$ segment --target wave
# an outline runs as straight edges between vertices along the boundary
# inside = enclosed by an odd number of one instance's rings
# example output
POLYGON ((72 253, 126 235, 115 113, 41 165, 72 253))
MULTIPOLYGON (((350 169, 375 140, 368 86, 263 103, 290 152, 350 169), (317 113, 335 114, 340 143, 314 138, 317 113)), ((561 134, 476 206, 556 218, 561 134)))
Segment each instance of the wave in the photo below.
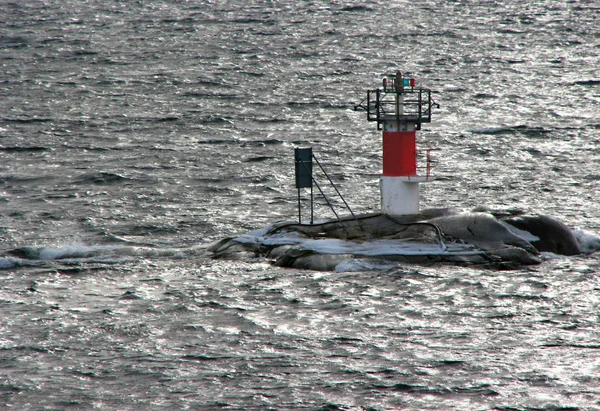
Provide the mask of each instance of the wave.
POLYGON ((262 139, 260 140, 251 140, 247 141, 242 144, 242 147, 261 147, 273 145, 279 145, 285 143, 281 140, 277 139, 262 139))
MULTIPOLYGON (((209 115, 202 119, 198 119, 199 123, 204 124, 233 124, 233 120, 230 118, 222 116, 214 115, 209 115)), ((234 98, 236 97, 231 97, 234 98)))
POLYGON ((38 246, 27 246, 18 248, 11 251, 9 253, 15 256, 31 260, 54 260, 66 258, 76 258, 94 255, 101 251, 111 250, 111 247, 104 247, 100 246, 94 247, 90 247, 79 244, 75 244, 57 248, 38 246))
POLYGON ((129 178, 120 175, 115 173, 101 172, 99 173, 89 174, 81 176, 78 180, 75 181, 76 184, 97 184, 101 185, 106 184, 111 184, 129 180, 129 178))
POLYGON ((389 261, 372 259, 374 260, 361 259, 349 258, 342 261, 335 266, 335 271, 340 273, 347 272, 381 271, 387 271, 400 268, 403 266, 399 263, 394 263, 389 261))
POLYGON ((367 12, 374 11, 374 9, 368 6, 362 5, 353 5, 351 6, 345 6, 340 9, 341 12, 367 12))
POLYGON ((41 263, 37 261, 31 261, 18 258, 14 257, 0 257, 0 270, 7 269, 11 269, 19 267, 32 266, 37 266, 41 263))
POLYGON ((82 244, 71 244, 58 247, 42 246, 26 246, 13 249, 0 256, 0 269, 6 269, 24 266, 39 266, 54 262, 66 264, 95 263, 110 264, 134 261, 140 258, 182 258, 186 255, 192 255, 205 250, 202 246, 184 249, 172 248, 156 248, 148 246, 120 245, 96 245, 90 246, 82 244))
POLYGON ((394 391, 419 394, 440 395, 444 395, 460 393, 465 394, 474 394, 480 396, 496 396, 500 395, 497 391, 492 389, 491 386, 485 383, 477 385, 467 386, 437 386, 433 387, 426 385, 415 383, 404 383, 400 382, 392 385, 377 384, 373 385, 379 389, 386 389, 394 391))
POLYGON ((0 146, 0 151, 7 152, 7 153, 20 152, 40 152, 44 151, 53 150, 52 149, 48 147, 38 146, 22 147, 24 146, 3 146, 5 147, 0 146))
POLYGON ((600 251, 600 236, 594 234, 590 232, 583 230, 574 230, 573 234, 578 242, 582 251, 586 254, 590 254, 595 252, 600 251))
POLYGON ((235 140, 227 139, 222 139, 208 138, 203 140, 197 141, 197 144, 213 145, 230 144, 233 142, 231 141, 235 142, 235 140))
POLYGON ((575 81, 574 84, 576 85, 591 86, 600 85, 600 79, 588 79, 590 80, 585 80, 575 81))
POLYGON ((7 123, 16 123, 20 124, 37 123, 46 123, 50 122, 55 121, 55 119, 49 118, 39 118, 35 117, 37 118, 0 118, 1 121, 7 123))
POLYGON ((513 134, 524 134, 530 137, 537 137, 545 135, 552 132, 552 130, 542 127, 531 126, 523 125, 517 125, 513 126, 504 126, 467 130, 470 132, 476 134, 492 135, 513 134))
POLYGON ((478 93, 474 95, 473 94, 473 98, 478 99, 493 99, 498 98, 498 96, 494 94, 484 93, 478 93))
POLYGON ((272 160, 277 159, 277 157, 269 156, 258 156, 256 157, 252 157, 245 160, 244 161, 244 162, 249 163, 263 162, 272 160))

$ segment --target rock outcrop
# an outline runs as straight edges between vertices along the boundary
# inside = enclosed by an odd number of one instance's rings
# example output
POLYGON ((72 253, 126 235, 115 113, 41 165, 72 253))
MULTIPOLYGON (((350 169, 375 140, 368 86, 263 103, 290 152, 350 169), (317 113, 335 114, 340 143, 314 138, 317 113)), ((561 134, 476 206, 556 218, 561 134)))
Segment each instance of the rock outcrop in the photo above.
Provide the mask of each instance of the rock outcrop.
POLYGON ((430 209, 417 215, 403 216, 392 216, 381 214, 372 214, 329 221, 317 224, 280 223, 246 235, 222 240, 212 245, 209 250, 215 258, 238 259, 266 258, 278 266, 318 270, 334 270, 340 264, 351 259, 427 264, 441 263, 482 266, 503 269, 542 263, 540 253, 548 251, 558 254, 571 255, 580 253, 581 249, 573 233, 562 222, 546 216, 498 214, 483 211, 462 213, 446 209, 430 209))

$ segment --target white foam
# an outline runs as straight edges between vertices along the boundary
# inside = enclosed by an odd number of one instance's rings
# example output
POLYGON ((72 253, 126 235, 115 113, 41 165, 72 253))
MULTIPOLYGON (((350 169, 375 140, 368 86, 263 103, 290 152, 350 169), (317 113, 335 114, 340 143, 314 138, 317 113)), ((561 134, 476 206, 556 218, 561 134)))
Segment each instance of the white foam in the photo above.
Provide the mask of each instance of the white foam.
POLYGON ((389 262, 377 261, 371 261, 358 259, 348 258, 336 265, 335 270, 337 272, 351 272, 374 271, 385 271, 393 269, 398 268, 399 264, 393 264, 389 262))
POLYGON ((557 259, 564 260, 565 260, 569 257, 562 255, 557 254, 550 252, 546 251, 540 253, 541 258, 546 261, 553 260, 559 260, 557 259))
POLYGON ((256 230, 252 232, 235 238, 235 241, 242 243, 257 243, 269 246, 290 245, 301 243, 307 239, 298 233, 293 232, 289 233, 285 232, 277 233, 271 236, 264 236, 270 230, 256 230), (258 233, 260 235, 255 235, 254 233, 258 233))
POLYGON ((600 250, 600 236, 584 230, 574 230, 573 233, 579 244, 582 251, 587 254, 593 253, 600 250))
POLYGON ((93 253, 100 249, 97 247, 90 247, 80 244, 74 244, 58 248, 44 247, 40 249, 39 256, 38 258, 41 260, 54 260, 66 258, 79 257, 83 257, 93 253))
POLYGON ((447 244, 416 242, 399 240, 383 239, 371 241, 356 242, 330 238, 318 239, 311 239, 304 237, 297 233, 291 233, 281 232, 269 237, 257 237, 249 234, 235 238, 235 241, 242 243, 256 243, 268 246, 293 245, 322 254, 349 254, 365 256, 402 255, 413 256, 422 255, 479 254, 482 253, 472 245, 455 243, 447 244))
POLYGON ((13 257, 0 257, 0 269, 7 269, 16 267, 27 266, 38 266, 44 263, 38 261, 34 261, 13 257))
POLYGON ((528 242, 535 242, 540 240, 540 238, 527 231, 523 230, 522 230, 507 223, 501 220, 498 220, 501 224, 507 228, 512 233, 518 236, 524 240, 528 242))
MULTIPOLYGON (((47 261, 60 260, 64 262, 83 261, 96 261, 101 262, 122 261, 124 257, 168 257, 183 258, 183 253, 182 249, 141 247, 126 245, 107 245, 89 246, 82 244, 71 244, 59 247, 27 247, 29 260, 40 260, 47 261)), ((4 266, 10 264, 10 262, 3 262, 4 266)), ((13 261, 14 265, 19 263, 13 261)), ((0 268, 4 267, 0 265, 0 268)))
POLYGON ((20 259, 13 258, 7 257, 4 257, 0 258, 0 269, 3 269, 12 268, 19 265, 22 265, 20 259))

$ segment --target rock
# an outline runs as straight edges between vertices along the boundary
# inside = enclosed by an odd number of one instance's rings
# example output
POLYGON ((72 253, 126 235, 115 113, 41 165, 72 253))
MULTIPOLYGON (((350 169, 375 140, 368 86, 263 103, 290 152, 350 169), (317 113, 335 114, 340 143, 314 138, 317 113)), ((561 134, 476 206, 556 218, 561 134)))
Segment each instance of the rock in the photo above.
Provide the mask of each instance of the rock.
POLYGON ((538 250, 528 242, 513 233, 490 214, 486 213, 465 213, 461 214, 439 217, 429 220, 429 222, 438 226, 445 235, 452 237, 477 246, 485 250, 493 250, 501 248, 504 245, 510 245, 524 249, 533 254, 538 254, 538 250))
POLYGON ((539 238, 539 240, 530 242, 539 252, 550 252, 566 256, 581 254, 582 252, 580 245, 572 231, 563 223, 553 218, 543 215, 522 215, 520 216, 504 218, 503 221, 512 226, 525 231, 539 238))

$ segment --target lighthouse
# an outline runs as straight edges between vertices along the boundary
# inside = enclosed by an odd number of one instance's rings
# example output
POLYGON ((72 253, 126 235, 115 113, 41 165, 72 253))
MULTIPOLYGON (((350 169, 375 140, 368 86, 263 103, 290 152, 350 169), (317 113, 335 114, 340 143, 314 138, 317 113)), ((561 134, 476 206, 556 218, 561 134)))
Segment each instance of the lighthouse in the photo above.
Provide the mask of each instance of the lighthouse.
POLYGON ((376 121, 378 130, 383 130, 383 164, 380 184, 381 194, 381 209, 384 214, 393 215, 404 215, 417 214, 419 210, 419 184, 433 180, 430 174, 431 165, 429 149, 426 153, 426 166, 418 167, 417 157, 416 131, 421 129, 422 123, 429 123, 431 119, 431 111, 433 106, 438 106, 431 98, 431 90, 423 87, 417 86, 414 78, 404 77, 399 70, 395 74, 384 77, 382 83, 382 87, 374 90, 368 90, 366 99, 359 104, 355 106, 355 110, 362 109, 367 111, 367 121, 376 121), (424 173, 418 174, 424 169, 424 173))

